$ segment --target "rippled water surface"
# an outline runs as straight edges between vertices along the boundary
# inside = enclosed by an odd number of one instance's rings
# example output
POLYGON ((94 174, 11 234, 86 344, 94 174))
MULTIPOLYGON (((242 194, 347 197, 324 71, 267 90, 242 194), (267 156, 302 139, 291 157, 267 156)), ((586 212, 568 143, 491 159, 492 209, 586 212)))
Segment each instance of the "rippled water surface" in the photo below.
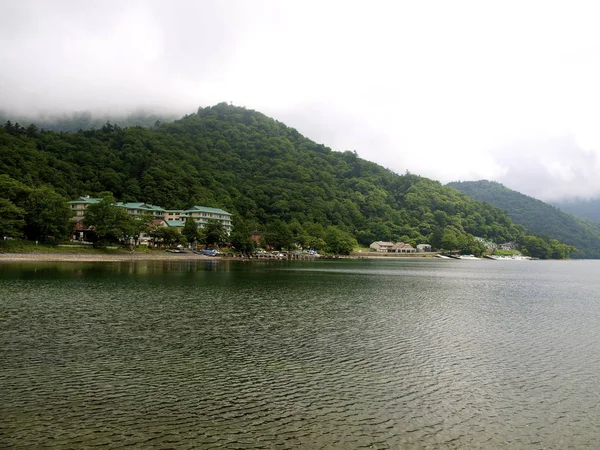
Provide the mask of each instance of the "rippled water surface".
POLYGON ((400 260, 391 261, 346 261, 245 263, 237 262, 36 263, 0 264, 0 448, 90 448, 96 446, 154 448, 598 448, 600 444, 600 261, 533 262, 400 260))

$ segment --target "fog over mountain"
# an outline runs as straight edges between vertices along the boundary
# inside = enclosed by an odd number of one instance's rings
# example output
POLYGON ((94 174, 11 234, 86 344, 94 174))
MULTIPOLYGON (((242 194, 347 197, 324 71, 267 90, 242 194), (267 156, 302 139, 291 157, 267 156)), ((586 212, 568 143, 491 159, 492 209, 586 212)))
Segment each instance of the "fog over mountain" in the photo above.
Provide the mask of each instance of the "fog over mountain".
POLYGON ((600 198, 592 199, 584 199, 575 198, 560 202, 553 202, 552 204, 562 210, 570 214, 585 218, 600 224, 600 198))
POLYGON ((31 116, 90 111, 94 116, 127 114, 140 109, 161 116, 179 116, 222 101, 257 109, 298 129, 302 133, 337 150, 352 150, 401 174, 407 170, 443 181, 491 179, 543 200, 600 196, 600 135, 599 124, 600 31, 596 25, 596 4, 589 2, 562 4, 508 1, 493 5, 474 1, 392 2, 374 5, 350 1, 258 1, 225 0, 221 2, 178 0, 167 3, 156 0, 115 1, 23 0, 4 4, 0 22, 0 107, 9 116, 31 116))
POLYGON ((600 165, 600 158, 597 152, 583 148, 574 135, 553 136, 545 139, 532 139, 516 141, 511 144, 498 148, 493 155, 496 162, 503 170, 494 179, 515 190, 541 200, 553 202, 568 198, 588 198, 600 195, 598 188, 598 176, 600 165))

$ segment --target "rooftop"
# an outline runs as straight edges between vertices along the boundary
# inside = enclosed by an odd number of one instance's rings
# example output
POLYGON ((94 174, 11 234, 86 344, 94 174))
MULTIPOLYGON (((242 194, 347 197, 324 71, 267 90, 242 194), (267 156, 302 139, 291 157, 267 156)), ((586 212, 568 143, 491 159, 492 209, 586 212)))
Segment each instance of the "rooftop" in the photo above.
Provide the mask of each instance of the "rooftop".
POLYGON ((86 203, 92 204, 100 202, 103 199, 99 198, 93 198, 86 196, 82 196, 77 199, 73 201, 68 202, 69 204, 73 204, 86 203))
POLYGON ((115 205, 122 207, 124 207, 130 209, 140 209, 152 211, 164 211, 164 209, 160 207, 145 203, 141 202, 119 202, 115 205))
POLYGON ((232 214, 218 208, 213 208, 201 206, 194 206, 188 210, 183 211, 186 213, 191 212, 198 212, 196 211, 211 213, 225 215, 232 215, 232 214))
POLYGON ((179 221, 165 221, 166 224, 170 227, 183 227, 185 226, 185 222, 179 221))

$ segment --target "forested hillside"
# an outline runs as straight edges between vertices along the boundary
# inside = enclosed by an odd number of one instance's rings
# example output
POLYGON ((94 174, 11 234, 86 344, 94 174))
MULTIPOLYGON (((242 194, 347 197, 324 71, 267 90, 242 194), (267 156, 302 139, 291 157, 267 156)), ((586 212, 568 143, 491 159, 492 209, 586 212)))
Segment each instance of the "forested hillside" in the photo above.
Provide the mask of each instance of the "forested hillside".
POLYGON ((552 202, 553 205, 565 212, 579 217, 588 219, 596 223, 600 224, 600 198, 594 199, 580 199, 557 202, 552 202))
POLYGON ((290 229, 317 230, 321 227, 333 226, 350 233, 366 246, 374 240, 404 241, 414 244, 428 242, 439 248, 466 248, 475 245, 473 235, 500 242, 521 239, 525 233, 523 227, 515 226, 501 209, 478 201, 429 179, 410 174, 398 175, 351 152, 335 152, 300 135, 296 130, 254 111, 219 103, 171 123, 165 123, 153 129, 139 127, 123 128, 108 123, 99 129, 68 133, 41 131, 35 125, 23 128, 7 122, 0 130, 0 173, 31 186, 47 185, 66 198, 109 191, 121 201, 143 201, 172 209, 198 205, 223 208, 235 214, 237 223, 245 222, 249 227, 267 230, 275 223, 289 225, 290 229))
POLYGON ((504 210, 515 223, 522 225, 535 233, 549 236, 578 248, 578 252, 575 256, 579 258, 600 258, 600 225, 588 220, 568 214, 556 208, 541 201, 509 189, 497 182, 482 180, 474 182, 455 182, 447 184, 475 199, 487 202, 504 210))

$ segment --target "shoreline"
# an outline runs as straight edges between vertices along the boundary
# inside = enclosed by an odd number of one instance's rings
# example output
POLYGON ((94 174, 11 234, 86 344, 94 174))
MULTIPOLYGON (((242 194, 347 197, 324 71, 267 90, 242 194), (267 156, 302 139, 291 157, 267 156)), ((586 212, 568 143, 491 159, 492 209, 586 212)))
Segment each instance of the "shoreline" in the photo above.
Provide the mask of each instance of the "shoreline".
POLYGON ((173 254, 169 253, 161 254, 134 253, 128 254, 94 254, 72 253, 0 253, 0 262, 78 262, 124 262, 137 261, 192 260, 216 260, 220 258, 203 255, 192 254, 173 254))
MULTIPOLYGON (((283 258, 278 259, 262 258, 253 258, 214 256, 200 255, 193 253, 158 253, 154 254, 142 253, 91 254, 77 253, 47 253, 43 252, 37 253, 34 252, 30 253, 0 253, 0 263, 5 262, 122 262, 145 261, 190 261, 194 260, 215 261, 284 261, 289 259, 283 258)), ((395 259, 422 258, 426 257, 433 258, 433 254, 380 255, 364 253, 354 253, 348 256, 328 257, 308 259, 302 259, 313 261, 319 260, 342 259, 395 259)))

